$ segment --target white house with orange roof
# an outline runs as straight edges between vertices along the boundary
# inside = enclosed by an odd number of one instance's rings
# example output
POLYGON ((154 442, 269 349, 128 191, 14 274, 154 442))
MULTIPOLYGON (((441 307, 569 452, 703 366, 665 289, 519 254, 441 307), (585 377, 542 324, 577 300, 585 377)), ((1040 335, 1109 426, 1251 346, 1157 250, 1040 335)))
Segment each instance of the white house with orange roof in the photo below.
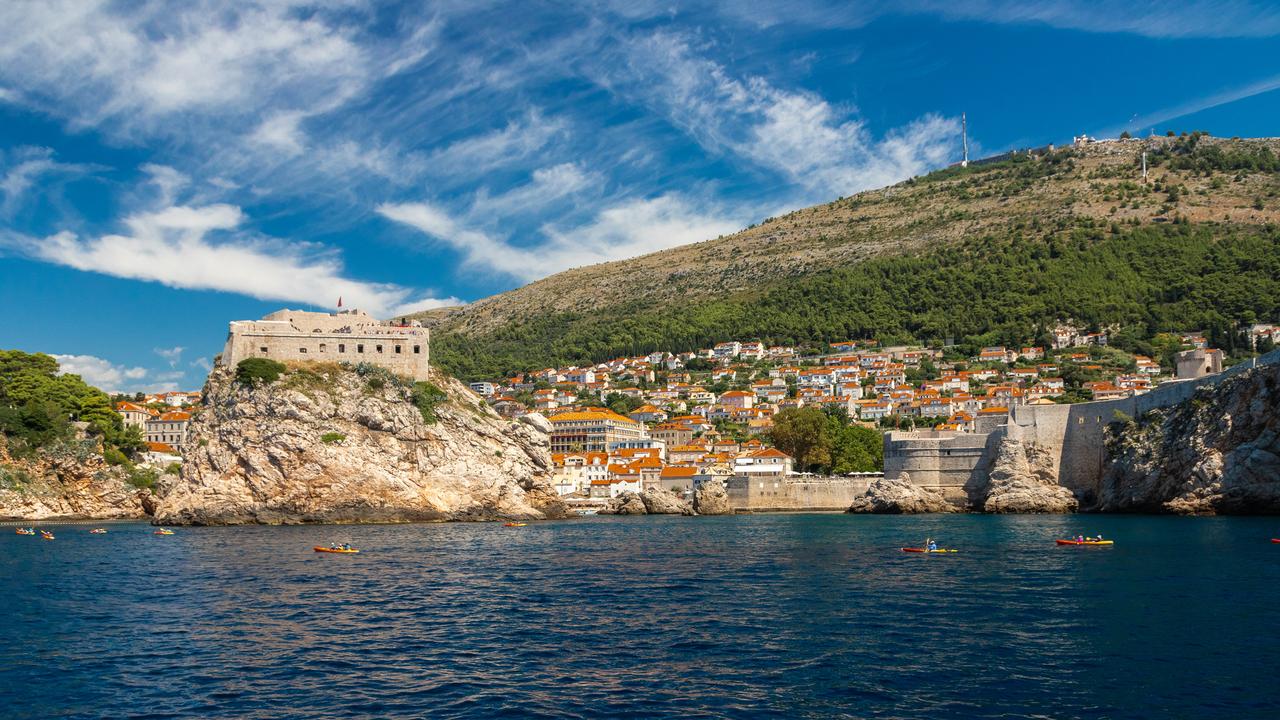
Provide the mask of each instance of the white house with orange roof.
POLYGON ((144 439, 148 442, 163 443, 180 449, 186 439, 188 427, 191 419, 191 413, 175 410, 150 418, 146 423, 144 431, 144 439))
POLYGON ((145 432, 147 422, 153 418, 159 416, 159 412, 132 402, 123 401, 116 404, 116 411, 122 416, 125 427, 136 427, 141 431, 145 432))
POLYGON ((753 393, 739 390, 732 390, 724 393, 719 397, 718 403, 728 408, 750 408, 754 405, 755 396, 753 393))

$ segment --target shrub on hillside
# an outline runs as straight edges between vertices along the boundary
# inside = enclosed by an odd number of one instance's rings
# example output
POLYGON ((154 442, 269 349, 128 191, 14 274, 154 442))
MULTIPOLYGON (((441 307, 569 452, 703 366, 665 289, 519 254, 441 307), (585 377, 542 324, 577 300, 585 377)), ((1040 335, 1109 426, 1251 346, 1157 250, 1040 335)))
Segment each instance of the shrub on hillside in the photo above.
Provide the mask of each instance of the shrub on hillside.
POLYGON ((286 366, 279 362, 265 358, 247 358, 238 363, 236 369, 236 380, 247 385, 253 384, 255 380, 261 380, 265 383, 271 383, 277 380, 286 370, 286 366))
POLYGON ((344 434, 336 432, 329 432, 322 435, 320 441, 326 444, 331 444, 343 441, 346 437, 344 434))
POLYGON ((429 382, 416 382, 411 393, 411 400, 419 410, 425 422, 433 425, 438 419, 435 412, 436 406, 447 398, 446 393, 437 386, 429 382))

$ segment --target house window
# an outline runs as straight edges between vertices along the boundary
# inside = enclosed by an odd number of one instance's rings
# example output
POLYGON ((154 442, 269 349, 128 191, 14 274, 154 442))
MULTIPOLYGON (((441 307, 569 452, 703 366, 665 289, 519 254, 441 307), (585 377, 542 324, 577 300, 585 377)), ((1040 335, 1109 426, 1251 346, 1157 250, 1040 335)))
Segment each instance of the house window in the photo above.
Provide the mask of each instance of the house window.
POLYGON ((416 354, 420 354, 420 346, 414 344, 413 349, 413 353, 416 354))
POLYGON ((338 352, 341 353, 345 353, 345 344, 339 344, 338 347, 338 352))
POLYGON ((357 347, 357 353, 363 353, 363 344, 358 344, 357 347))
POLYGON ((395 349, 395 353, 399 355, 402 351, 402 347, 396 344, 395 349))

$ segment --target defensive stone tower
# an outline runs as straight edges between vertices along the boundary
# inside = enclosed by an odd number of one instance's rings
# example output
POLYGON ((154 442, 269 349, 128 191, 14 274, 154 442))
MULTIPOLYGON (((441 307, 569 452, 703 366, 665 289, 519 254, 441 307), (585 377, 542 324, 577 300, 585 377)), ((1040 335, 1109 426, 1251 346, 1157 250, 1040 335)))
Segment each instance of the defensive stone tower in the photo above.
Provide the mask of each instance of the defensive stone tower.
POLYGON ((416 320, 394 323, 382 322, 359 310, 324 313, 284 309, 270 314, 258 321, 231 321, 228 338, 220 362, 232 367, 245 358, 258 357, 282 361, 344 361, 353 363, 366 362, 384 367, 398 374, 418 380, 427 379, 429 371, 429 331, 416 320))

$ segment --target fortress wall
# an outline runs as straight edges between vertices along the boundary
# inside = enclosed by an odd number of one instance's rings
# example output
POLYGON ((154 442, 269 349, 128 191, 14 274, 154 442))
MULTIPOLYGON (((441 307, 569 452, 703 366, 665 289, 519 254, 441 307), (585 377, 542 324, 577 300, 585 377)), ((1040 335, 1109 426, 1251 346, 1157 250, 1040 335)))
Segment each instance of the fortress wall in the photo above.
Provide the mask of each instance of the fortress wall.
POLYGON ((752 478, 748 476, 735 476, 730 478, 727 487, 729 503, 737 512, 804 511, 820 510, 841 511, 847 510, 855 498, 865 494, 871 481, 866 477, 778 477, 752 478))
POLYGON ((1025 440, 1049 448, 1057 462, 1059 483, 1079 494, 1087 495, 1096 492, 1106 465, 1105 440, 1106 427, 1121 415, 1136 418, 1152 410, 1166 408, 1189 400, 1199 388, 1212 386, 1254 367, 1280 362, 1280 350, 1243 362, 1223 372, 1196 379, 1166 382, 1147 393, 1123 399, 1067 405, 1028 405, 1011 408, 1010 423, 1018 425, 1025 440))
POLYGON ((1254 367, 1280 363, 1280 349, 1258 358, 1243 362, 1220 373, 1191 380, 1167 382, 1144 394, 1122 399, 1066 405, 1024 405, 1012 407, 1008 427, 987 433, 907 432, 889 432, 884 435, 885 475, 892 478, 907 472, 915 484, 940 489, 948 499, 963 499, 963 487, 970 478, 978 479, 990 471, 1000 441, 1006 434, 1019 436, 1022 440, 1047 447, 1055 460, 1060 484, 1085 497, 1095 493, 1106 466, 1105 435, 1107 425, 1118 419, 1117 412, 1134 419, 1152 410, 1169 407, 1190 399, 1199 388, 1214 385, 1254 367))
POLYGON ((232 367, 241 360, 252 357, 264 357, 279 361, 348 362, 352 363, 367 362, 384 367, 398 374, 418 380, 426 380, 429 372, 429 343, 426 331, 418 331, 422 334, 378 334, 374 335, 302 333, 281 334, 246 331, 237 328, 232 331, 224 349, 221 362, 232 367))

